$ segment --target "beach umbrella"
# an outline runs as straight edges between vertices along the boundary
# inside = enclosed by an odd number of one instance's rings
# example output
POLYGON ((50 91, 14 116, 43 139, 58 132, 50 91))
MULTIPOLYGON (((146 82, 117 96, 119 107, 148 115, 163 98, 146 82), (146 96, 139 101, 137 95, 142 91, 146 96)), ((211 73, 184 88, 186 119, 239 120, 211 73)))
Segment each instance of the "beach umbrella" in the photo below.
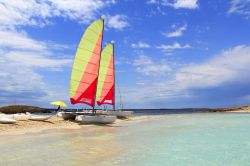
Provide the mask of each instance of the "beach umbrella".
POLYGON ((55 102, 51 102, 50 104, 59 106, 64 107, 66 108, 67 106, 67 104, 61 101, 53 101, 55 102))

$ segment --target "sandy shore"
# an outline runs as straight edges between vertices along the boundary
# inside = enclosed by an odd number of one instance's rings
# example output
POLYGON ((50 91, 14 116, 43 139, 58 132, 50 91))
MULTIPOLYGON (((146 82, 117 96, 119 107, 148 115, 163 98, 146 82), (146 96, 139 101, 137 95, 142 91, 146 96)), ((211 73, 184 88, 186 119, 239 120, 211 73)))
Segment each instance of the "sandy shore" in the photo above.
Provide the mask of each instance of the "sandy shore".
MULTIPOLYGON (((26 163, 22 165, 41 165, 39 158, 41 157, 36 157, 36 159, 32 159, 33 164, 25 161, 26 160, 18 160, 21 158, 33 158, 31 156, 37 155, 52 161, 60 159, 59 161, 63 165, 80 165, 91 166, 111 158, 127 150, 118 144, 117 143, 117 131, 122 127, 126 127, 130 125, 138 125, 145 122, 159 119, 165 117, 156 115, 154 116, 135 116, 128 119, 120 120, 122 119, 117 119, 115 123, 110 125, 81 125, 73 121, 65 121, 59 117, 54 117, 45 122, 33 121, 19 121, 15 124, 0 124, 0 147, 10 147, 14 144, 19 147, 17 152, 11 152, 5 149, 8 152, 5 157, 0 155, 0 165, 7 165, 11 163, 15 163, 12 165, 20 165, 20 163, 26 163), (45 149, 42 147, 43 151, 35 148, 31 147, 24 153, 23 144, 28 145, 36 142, 36 141, 44 143, 45 149), (66 154, 65 158, 70 156, 70 160, 62 159, 62 155, 66 154), (68 133, 72 134, 77 133, 72 138, 68 133), (54 138, 57 140, 54 143, 54 138), (23 153, 18 155, 17 153, 23 153)), ((40 145, 36 145, 37 148, 41 147, 40 145)))
POLYGON ((243 107, 235 108, 231 108, 225 109, 227 113, 228 112, 250 112, 250 106, 241 106, 243 107))
POLYGON ((39 131, 47 129, 79 129, 80 127, 77 123, 70 121, 65 121, 61 118, 57 117, 52 117, 52 118, 46 121, 33 121, 29 120, 25 121, 17 121, 17 123, 15 124, 0 124, 0 133, 3 134, 19 133, 32 132, 39 131))
MULTIPOLYGON (((9 135, 24 134, 28 132, 39 132, 44 130, 53 129, 80 129, 84 127, 93 128, 97 125, 82 125, 78 123, 75 121, 66 121, 61 118, 62 117, 56 117, 56 116, 46 121, 33 121, 29 120, 25 121, 19 121, 18 120, 16 124, 0 124, 0 135, 9 135)), ((153 118, 159 118, 159 116, 152 116, 154 117, 148 116, 136 116, 128 119, 120 120, 122 119, 117 119, 115 123, 107 126, 119 126, 132 122, 138 122, 145 121, 149 120, 153 118)))
POLYGON ((246 109, 238 109, 230 111, 228 112, 249 112, 250 114, 250 108, 249 107, 246 109))
MULTIPOLYGON (((78 123, 75 121, 66 121, 59 117, 55 116, 50 119, 46 121, 33 121, 29 120, 25 121, 19 121, 18 120, 16 124, 0 124, 0 135, 9 135, 24 134, 28 132, 40 132, 44 130, 53 129, 80 129, 85 127, 92 128, 93 128, 97 125, 82 125, 78 123)), ((117 119, 115 123, 107 126, 121 126, 131 122, 135 123, 138 122, 148 121, 154 119, 158 119, 164 116, 160 115, 155 115, 153 116, 135 116, 128 119, 120 120, 122 119, 117 119)), ((247 106, 243 107, 221 111, 217 111, 220 112, 249 112, 250 114, 250 106, 247 106)))

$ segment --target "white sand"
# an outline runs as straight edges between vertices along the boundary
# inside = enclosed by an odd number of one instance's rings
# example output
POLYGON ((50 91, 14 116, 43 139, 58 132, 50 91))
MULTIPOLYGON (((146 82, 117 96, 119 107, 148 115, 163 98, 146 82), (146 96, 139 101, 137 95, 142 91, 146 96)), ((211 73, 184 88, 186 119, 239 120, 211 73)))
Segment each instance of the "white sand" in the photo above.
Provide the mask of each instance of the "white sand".
MULTIPOLYGON (((66 121, 59 117, 53 116, 55 117, 53 117, 46 121, 33 121, 29 120, 23 121, 19 121, 18 120, 16 124, 0 124, 0 135, 9 135, 24 134, 28 132, 41 132, 42 130, 55 129, 79 129, 85 127, 91 128, 95 129, 96 125, 81 125, 75 121, 66 121)), ((127 123, 133 122, 137 122, 150 120, 153 118, 159 118, 160 116, 138 116, 136 117, 132 117, 128 119, 117 119, 114 124, 107 125, 110 126, 118 126, 123 125, 127 123)))

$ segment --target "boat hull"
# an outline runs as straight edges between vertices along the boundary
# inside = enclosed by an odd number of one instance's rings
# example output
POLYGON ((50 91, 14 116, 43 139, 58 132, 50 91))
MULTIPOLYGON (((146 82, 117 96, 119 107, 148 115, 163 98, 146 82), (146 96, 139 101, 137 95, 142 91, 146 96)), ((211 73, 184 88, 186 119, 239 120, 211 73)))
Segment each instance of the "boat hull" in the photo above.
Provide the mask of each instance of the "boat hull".
POLYGON ((38 121, 44 121, 49 119, 53 116, 50 115, 48 116, 40 115, 31 115, 29 119, 29 120, 38 121))
POLYGON ((18 121, 24 121, 29 120, 30 116, 29 114, 15 114, 13 115, 13 119, 14 119, 18 121))
POLYGON ((100 115, 78 115, 75 120, 78 122, 82 123, 83 124, 111 124, 115 122, 116 118, 116 116, 100 115))
POLYGON ((12 124, 16 123, 16 120, 2 116, 0 118, 0 123, 5 124, 12 124))
POLYGON ((133 115, 133 111, 107 111, 107 113, 105 114, 110 115, 117 116, 117 118, 128 118, 132 116, 133 115))
POLYGON ((71 112, 61 112, 61 115, 64 120, 75 120, 76 116, 77 115, 71 112))

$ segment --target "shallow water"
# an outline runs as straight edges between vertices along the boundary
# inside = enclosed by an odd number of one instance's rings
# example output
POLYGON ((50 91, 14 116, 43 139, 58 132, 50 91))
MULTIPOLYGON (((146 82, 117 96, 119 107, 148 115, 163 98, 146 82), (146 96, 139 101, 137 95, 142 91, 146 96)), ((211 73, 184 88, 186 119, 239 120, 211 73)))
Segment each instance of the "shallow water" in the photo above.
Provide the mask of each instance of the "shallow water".
POLYGON ((166 117, 134 126, 126 133, 121 134, 120 143, 128 149, 125 152, 116 156, 116 157, 109 161, 103 162, 102 165, 145 165, 149 166, 168 165, 188 165, 192 166, 213 165, 219 165, 217 166, 228 165, 236 166, 243 165, 250 165, 250 134, 249 130, 250 126, 250 114, 213 114, 199 114, 177 115, 170 115, 166 117))
POLYGON ((47 162, 53 165, 93 165, 108 166, 113 165, 126 166, 130 165, 137 166, 141 165, 148 166, 171 165, 189 165, 196 166, 209 165, 228 166, 250 165, 250 114, 244 113, 196 113, 194 114, 175 114, 159 116, 150 120, 130 122, 116 127, 107 127, 99 126, 91 129, 71 130, 57 130, 47 131, 37 134, 30 134, 15 136, 2 136, 0 139, 0 165, 42 165, 47 162))

